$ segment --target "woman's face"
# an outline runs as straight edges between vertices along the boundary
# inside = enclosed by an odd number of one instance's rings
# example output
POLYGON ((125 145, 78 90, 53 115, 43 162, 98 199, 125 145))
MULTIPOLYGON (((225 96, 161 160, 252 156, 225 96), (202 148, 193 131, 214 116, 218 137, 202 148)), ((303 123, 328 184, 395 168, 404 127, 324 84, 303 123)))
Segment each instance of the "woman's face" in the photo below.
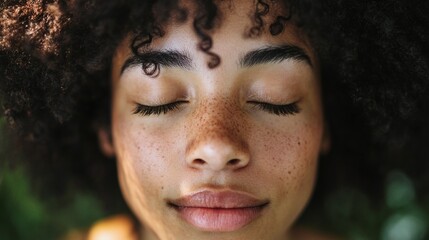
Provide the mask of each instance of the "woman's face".
POLYGON ((207 67, 209 56, 197 48, 200 41, 192 26, 192 19, 185 23, 165 26, 166 35, 155 40, 144 51, 146 55, 160 59, 160 74, 155 77, 145 75, 140 64, 126 64, 127 60, 133 57, 128 38, 118 48, 112 64, 113 97, 112 102, 112 144, 105 138, 101 138, 105 150, 111 148, 117 159, 119 179, 124 197, 145 228, 144 232, 146 239, 285 239, 289 228, 307 203, 313 188, 318 157, 322 148, 324 127, 317 63, 314 53, 305 38, 290 24, 286 24, 284 33, 276 36, 266 33, 254 38, 245 37, 245 32, 252 24, 249 14, 254 11, 253 0, 238 7, 224 8, 220 27, 210 34, 214 44, 211 51, 220 56, 221 64, 213 69, 207 67))

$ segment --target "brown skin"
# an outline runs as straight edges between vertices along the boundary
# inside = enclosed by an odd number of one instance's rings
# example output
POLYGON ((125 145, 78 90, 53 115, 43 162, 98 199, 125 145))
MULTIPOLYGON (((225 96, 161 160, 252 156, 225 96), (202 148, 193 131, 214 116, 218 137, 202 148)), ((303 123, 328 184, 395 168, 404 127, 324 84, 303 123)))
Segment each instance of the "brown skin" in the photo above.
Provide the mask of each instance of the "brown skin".
POLYGON ((292 25, 288 25, 282 34, 275 36, 265 33, 257 38, 244 38, 243 33, 251 24, 247 14, 253 9, 253 1, 249 1, 236 8, 223 9, 224 16, 221 26, 211 35, 214 43, 213 51, 222 58, 221 65, 214 69, 207 68, 207 56, 195 47, 199 41, 190 21, 183 24, 171 24, 165 27, 166 35, 156 40, 148 47, 152 50, 176 50, 188 53, 192 61, 193 68, 161 67, 161 74, 155 78, 145 75, 139 66, 128 68, 121 74, 120 70, 127 58, 131 56, 129 37, 118 47, 112 63, 112 122, 111 129, 113 142, 109 141, 105 130, 100 130, 100 143, 105 153, 116 156, 120 183, 124 197, 144 228, 143 239, 289 239, 290 228, 309 200, 314 184, 319 153, 328 149, 328 138, 324 136, 324 122, 317 59, 310 45, 292 25), (241 192, 270 202, 260 216, 245 226, 235 231, 221 232, 207 232, 187 223, 167 204, 169 199, 175 199, 203 190, 217 191, 228 190, 241 192), (276 46, 285 44, 295 45, 303 49, 310 58, 312 65, 294 60, 266 63, 243 68, 236 63, 248 52, 266 46, 276 46), (165 114, 145 116, 133 113, 137 103, 147 105, 161 105, 178 101, 187 101, 165 114), (297 102, 299 113, 279 116, 256 107, 250 101, 281 105, 297 102))

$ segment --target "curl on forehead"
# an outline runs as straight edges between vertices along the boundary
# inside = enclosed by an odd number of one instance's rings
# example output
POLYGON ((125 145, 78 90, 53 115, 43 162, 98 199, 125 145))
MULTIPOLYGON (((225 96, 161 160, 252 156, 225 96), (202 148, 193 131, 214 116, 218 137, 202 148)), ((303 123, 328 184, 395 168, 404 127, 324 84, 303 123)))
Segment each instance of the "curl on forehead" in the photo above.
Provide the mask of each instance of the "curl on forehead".
MULTIPOLYGON (((143 55, 154 39, 164 36, 166 27, 187 22, 191 22, 195 32, 200 40, 197 46, 199 50, 208 55, 207 67, 211 68, 215 68, 221 63, 221 59, 216 53, 211 50, 213 46, 213 42, 211 35, 222 25, 222 21, 230 17, 239 13, 243 8, 247 15, 239 16, 249 20, 247 26, 243 30, 243 38, 257 38, 264 34, 278 35, 284 31, 286 23, 292 20, 292 10, 286 6, 285 2, 273 1, 266 1, 262 0, 241 2, 237 4, 233 1, 207 1, 177 1, 173 3, 174 8, 166 10, 161 1, 152 6, 152 12, 154 21, 145 25, 145 28, 135 31, 131 46, 133 54, 137 56, 143 55), (160 11, 164 11, 162 15, 159 15, 160 11)), ((150 62, 142 66, 146 75, 155 76, 159 73, 159 66, 155 63, 150 62)))
POLYGON ((249 26, 244 34, 248 37, 256 37, 265 32, 270 32, 273 36, 282 33, 285 23, 292 19, 293 13, 292 8, 288 6, 287 1, 268 0, 244 1, 237 2, 231 1, 206 0, 198 1, 159 0, 161 1, 154 1, 149 8, 151 9, 150 16, 150 21, 145 21, 144 26, 137 26, 134 33, 149 32, 153 32, 153 36, 162 35, 163 31, 160 30, 167 25, 182 23, 186 21, 193 21, 196 30, 207 31, 212 31, 221 26, 223 20, 232 14, 236 14, 238 10, 245 9, 247 16, 243 16, 249 20, 249 26))

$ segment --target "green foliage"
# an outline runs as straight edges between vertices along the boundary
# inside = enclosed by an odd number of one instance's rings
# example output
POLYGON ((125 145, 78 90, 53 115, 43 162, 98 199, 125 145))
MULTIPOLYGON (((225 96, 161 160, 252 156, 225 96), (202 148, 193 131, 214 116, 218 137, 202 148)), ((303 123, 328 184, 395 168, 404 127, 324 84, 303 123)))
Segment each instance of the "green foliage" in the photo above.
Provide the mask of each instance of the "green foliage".
POLYGON ((7 151, 8 147, 5 137, 1 130, 4 124, 4 119, 0 117, 0 240, 11 240, 58 239, 59 236, 72 229, 83 229, 87 228, 98 219, 106 216, 101 206, 100 201, 91 194, 73 191, 70 191, 69 195, 74 197, 67 201, 62 201, 62 205, 55 199, 43 199, 37 196, 32 187, 32 182, 28 175, 23 167, 16 167, 12 168, 7 165, 10 160, 18 158, 7 151))
POLYGON ((9 169, 3 169, 1 174, 0 191, 0 235, 2 240, 6 240, 11 239, 15 240, 38 239, 56 239, 61 235, 70 230, 75 229, 83 229, 87 228, 98 219, 106 216, 99 201, 91 195, 77 192, 73 193, 74 197, 63 206, 59 206, 55 204, 53 199, 47 200, 43 200, 37 197, 30 189, 30 182, 22 168, 13 170, 9 169))
POLYGON ((386 240, 421 240, 429 238, 429 215, 417 200, 413 182, 406 175, 399 171, 395 171, 389 174, 386 190, 386 206, 388 214, 386 218, 383 222, 383 225, 381 233, 381 239, 386 240))
POLYGON ((3 239, 43 239, 42 236, 44 236, 43 231, 47 222, 46 210, 42 203, 39 201, 30 193, 29 188, 28 180, 22 177, 22 170, 17 170, 14 172, 3 170, 0 185, 0 212, 2 213, 0 216, 0 234, 3 239))
POLYGON ((376 239, 387 240, 424 240, 429 239, 429 202, 423 200, 429 193, 422 193, 418 194, 415 189, 414 183, 411 178, 399 170, 394 170, 387 175, 384 187, 384 204, 375 205, 368 196, 356 189, 350 188, 338 189, 324 200, 324 206, 316 212, 307 212, 302 219, 303 223, 317 228, 323 231, 334 232, 348 240, 372 240, 376 239))

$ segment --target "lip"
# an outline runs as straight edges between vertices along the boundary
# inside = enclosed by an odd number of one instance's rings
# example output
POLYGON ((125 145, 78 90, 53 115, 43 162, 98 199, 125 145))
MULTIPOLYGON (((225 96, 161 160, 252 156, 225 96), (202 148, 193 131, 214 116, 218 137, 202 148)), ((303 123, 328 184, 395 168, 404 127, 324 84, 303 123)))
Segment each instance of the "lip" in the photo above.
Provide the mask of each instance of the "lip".
POLYGON ((226 232, 238 230, 256 219, 261 215, 263 210, 269 203, 267 200, 260 200, 247 194, 241 192, 231 191, 213 192, 215 191, 203 191, 167 202, 169 205, 179 213, 180 217, 188 223, 201 230, 217 232, 226 232))

